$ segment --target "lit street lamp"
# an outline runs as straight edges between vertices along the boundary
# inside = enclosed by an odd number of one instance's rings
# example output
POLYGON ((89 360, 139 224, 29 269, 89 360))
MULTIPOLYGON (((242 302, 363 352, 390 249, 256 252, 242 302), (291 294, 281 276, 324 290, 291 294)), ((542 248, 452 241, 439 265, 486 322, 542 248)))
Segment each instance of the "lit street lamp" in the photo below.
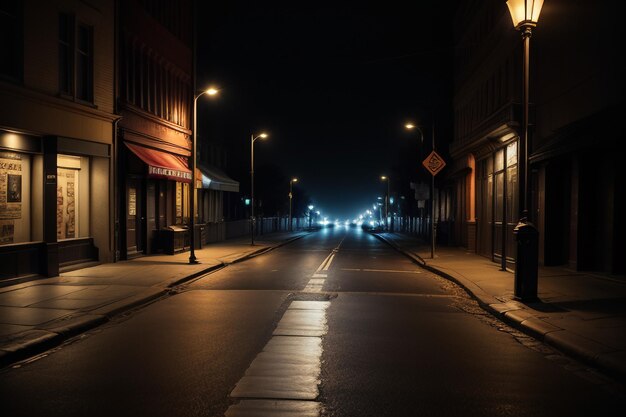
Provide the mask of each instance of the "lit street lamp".
POLYGON ((390 195, 390 178, 387 176, 380 176, 381 180, 387 182, 387 193, 385 201, 385 227, 389 232, 389 226, 388 222, 389 214, 388 208, 390 195))
POLYGON ((254 142, 258 139, 264 139, 268 137, 268 134, 263 132, 256 136, 256 138, 254 134, 251 134, 251 172, 250 170, 251 176, 251 218, 250 216, 251 222, 251 245, 254 245, 255 220, 254 211, 255 204, 254 199, 254 142))
MULTIPOLYGON (((431 196, 430 194, 431 206, 431 259, 434 259, 435 237, 435 231, 434 220, 435 216, 434 201, 434 192, 435 190, 434 175, 431 175, 431 196)), ((406 123, 404 127, 408 130, 418 129, 420 135, 421 145, 424 141, 424 136, 423 132, 420 127, 411 123, 406 123)), ((435 151, 435 142, 434 125, 433 121, 432 150, 435 151)))
POLYGON ((289 194, 289 226, 288 230, 292 232, 292 198, 293 196, 292 191, 292 187, 293 183, 298 181, 298 178, 292 178, 289 183, 290 187, 289 194))
POLYGON ((514 27, 521 32, 523 43, 523 83, 522 94, 523 108, 522 133, 519 139, 520 143, 518 155, 518 170, 520 170, 518 190, 520 205, 519 221, 514 230, 517 242, 516 249, 516 260, 514 290, 515 298, 522 300, 531 300, 537 298, 538 265, 538 232, 534 225, 529 221, 528 202, 529 185, 528 176, 528 130, 529 108, 529 71, 530 49, 530 38, 532 34, 532 28, 536 26, 544 0, 508 0, 507 5, 511 15, 514 27))
POLYGON ((190 199, 189 208, 190 206, 190 250, 189 263, 194 264, 198 263, 195 253, 195 208, 196 180, 195 176, 196 166, 197 126, 197 102, 198 98, 204 95, 215 96, 220 91, 214 88, 209 88, 197 94, 196 94, 193 101, 193 122, 192 143, 191 166, 191 176, 190 199))
POLYGON ((309 211, 309 229, 311 229, 312 211, 314 207, 313 205, 309 205, 308 207, 309 211))

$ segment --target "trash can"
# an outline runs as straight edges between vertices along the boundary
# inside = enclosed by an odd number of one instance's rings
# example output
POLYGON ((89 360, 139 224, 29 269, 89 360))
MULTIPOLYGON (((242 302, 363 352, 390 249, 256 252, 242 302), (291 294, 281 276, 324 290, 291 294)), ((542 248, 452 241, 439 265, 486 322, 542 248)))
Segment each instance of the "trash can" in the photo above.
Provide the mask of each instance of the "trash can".
POLYGON ((166 227, 161 230, 162 238, 163 251, 168 254, 172 254, 183 251, 188 244, 188 228, 185 226, 172 225, 166 227))

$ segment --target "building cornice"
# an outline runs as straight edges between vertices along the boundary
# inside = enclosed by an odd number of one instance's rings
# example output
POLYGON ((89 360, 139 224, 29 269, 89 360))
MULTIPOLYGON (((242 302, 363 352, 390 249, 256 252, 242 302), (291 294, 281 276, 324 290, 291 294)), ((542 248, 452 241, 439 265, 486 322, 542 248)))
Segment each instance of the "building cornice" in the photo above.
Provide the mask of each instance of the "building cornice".
POLYGON ((5 95, 29 100, 38 104, 53 107, 65 111, 111 123, 119 117, 118 115, 100 110, 95 105, 88 103, 81 103, 32 89, 27 87, 6 82, 0 80, 0 94, 7 94, 5 95))

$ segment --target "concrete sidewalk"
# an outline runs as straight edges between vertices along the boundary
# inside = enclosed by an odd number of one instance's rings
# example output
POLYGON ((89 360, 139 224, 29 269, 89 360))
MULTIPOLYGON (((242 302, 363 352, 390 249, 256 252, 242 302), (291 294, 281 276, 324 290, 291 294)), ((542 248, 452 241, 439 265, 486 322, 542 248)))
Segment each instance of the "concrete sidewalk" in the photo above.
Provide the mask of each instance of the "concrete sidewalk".
POLYGON ((150 302, 166 295, 178 285, 209 272, 233 263, 246 260, 305 236, 309 232, 276 233, 260 236, 251 247, 249 238, 234 239, 207 245, 195 251, 199 264, 188 264, 189 252, 184 252, 173 255, 152 255, 121 262, 104 264, 63 273, 53 278, 40 279, 0 288, 0 367, 44 351, 77 334, 106 322, 116 315, 150 302))
POLYGON ((514 273, 499 270, 498 265, 483 257, 462 248, 436 247, 435 259, 430 259, 430 247, 411 237, 395 233, 375 233, 375 235, 428 269, 461 285, 477 300, 482 307, 504 321, 532 336, 547 343, 568 354, 622 381, 626 381, 626 280, 578 272, 559 267, 540 267, 538 283, 538 301, 525 303, 513 300, 514 273))

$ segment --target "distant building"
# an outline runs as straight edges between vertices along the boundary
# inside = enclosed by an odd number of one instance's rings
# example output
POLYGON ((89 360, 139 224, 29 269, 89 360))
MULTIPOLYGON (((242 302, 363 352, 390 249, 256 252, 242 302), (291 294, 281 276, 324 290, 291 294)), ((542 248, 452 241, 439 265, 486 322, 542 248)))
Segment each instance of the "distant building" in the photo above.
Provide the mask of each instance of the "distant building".
MULTIPOLYGON (((529 176, 531 220, 539 230, 539 260, 542 265, 558 265, 610 274, 624 274, 625 266, 620 258, 626 251, 623 236, 625 231, 624 170, 620 168, 625 155, 616 145, 625 138, 620 123, 624 108, 624 65, 620 63, 621 22, 610 2, 547 0, 531 39, 530 80, 530 169, 529 176)), ((515 244, 513 230, 518 220, 518 136, 521 132, 522 44, 520 33, 514 29, 504 0, 474 1, 463 1, 455 20, 455 50, 454 139, 449 149, 453 159, 449 172, 452 226, 449 237, 449 243, 463 246, 490 259, 502 268, 515 268, 515 244)))
POLYGON ((228 217, 232 205, 236 204, 239 193, 239 183, 228 176, 224 169, 226 165, 226 148, 215 140, 211 141, 198 133, 197 153, 197 160, 198 172, 201 182, 198 186, 198 200, 197 220, 202 226, 202 243, 206 243, 224 240, 226 236, 226 220, 233 220, 228 217))
POLYGON ((0 281, 32 275, 56 276, 60 268, 89 261, 113 261, 113 219, 111 179, 114 122, 114 0, 108 0, 62 0, 51 2, 17 0, 0 3, 0 24, 3 34, 0 38, 0 281))

